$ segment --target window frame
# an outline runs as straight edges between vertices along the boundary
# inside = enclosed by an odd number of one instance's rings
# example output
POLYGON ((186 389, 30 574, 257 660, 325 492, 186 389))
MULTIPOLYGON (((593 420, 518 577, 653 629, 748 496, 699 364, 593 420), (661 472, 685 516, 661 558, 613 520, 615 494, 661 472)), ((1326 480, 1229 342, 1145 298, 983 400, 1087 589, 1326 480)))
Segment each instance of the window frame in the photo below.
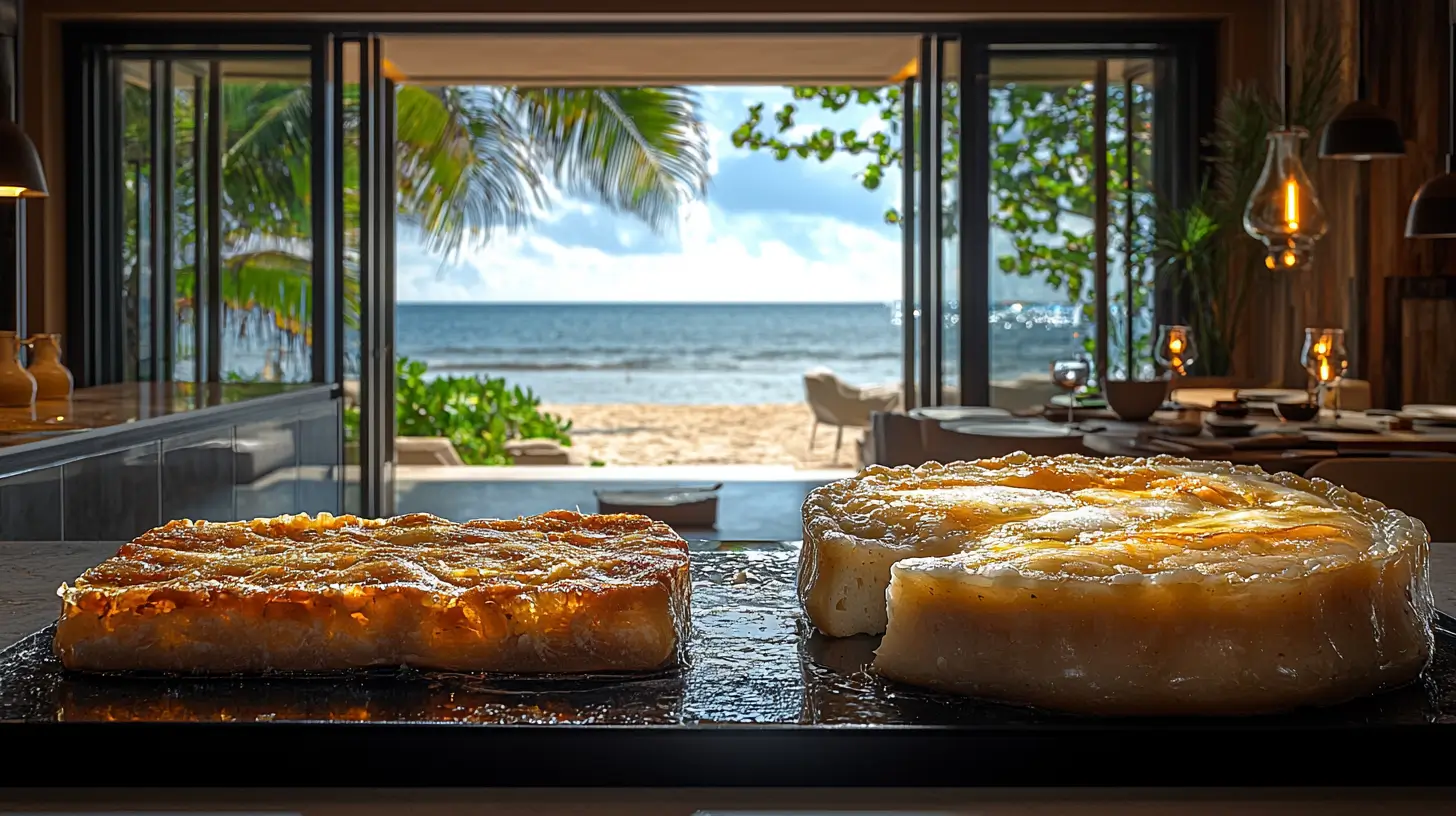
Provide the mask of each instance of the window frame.
MULTIPOLYGON (((1161 162, 1154 183, 1175 205, 1187 201, 1201 176, 1200 139, 1211 130, 1217 88, 1219 23, 1211 20, 1133 20, 832 22, 766 21, 710 22, 385 22, 349 25, 327 22, 139 24, 75 22, 62 26, 67 95, 68 224, 83 233, 67 242, 68 319, 72 338, 68 351, 81 386, 120 380, 116 280, 107 280, 105 253, 120 226, 118 214, 97 208, 102 180, 114 177, 97 134, 106 132, 116 111, 103 109, 109 50, 135 43, 150 43, 162 54, 189 43, 208 43, 201 51, 238 46, 308 49, 314 83, 325 85, 332 79, 331 48, 332 38, 400 34, 702 34, 771 36, 785 34, 903 34, 959 42, 959 78, 971 77, 960 103, 967 111, 989 99, 988 65, 992 55, 1039 50, 1065 56, 1116 56, 1131 50, 1144 55, 1152 44, 1174 60, 1175 106, 1159 106, 1155 130, 1161 162), (91 226, 90 215, 98 211, 108 216, 91 226)), ((957 281, 961 315, 980 314, 989 309, 989 151, 964 149, 968 143, 985 143, 989 125, 985 117, 962 118, 957 281), (978 188, 987 195, 965 195, 978 188)), ((334 296, 335 214, 331 195, 317 195, 314 208, 314 382, 336 382, 341 375, 342 332, 334 296)), ((939 324, 931 331, 922 326, 905 329, 906 398, 919 394, 938 402, 945 376, 939 324)), ((990 386, 990 332, 962 332, 957 351, 962 403, 988 405, 990 386)), ((928 263, 933 277, 930 315, 941 315, 947 306, 940 294, 940 225, 921 223, 917 237, 906 224, 906 244, 929 233, 936 251, 916 257, 913 245, 903 252, 905 280, 926 281, 928 263)), ((329 94, 315 92, 313 126, 316 144, 331 145, 329 94)), ((1172 322, 1183 310, 1165 280, 1155 284, 1156 322, 1172 322)), ((206 347, 208 381, 218 376, 216 326, 209 320, 206 347)), ((328 191, 327 167, 314 168, 319 191, 328 191)), ((923 163, 919 174, 938 173, 938 162, 923 163)), ((903 307, 904 320, 912 322, 913 308, 903 307)), ((210 313, 218 291, 208 289, 210 313)), ((905 185, 929 191, 918 179, 905 185)), ((218 248, 208 244, 210 259, 218 248)))

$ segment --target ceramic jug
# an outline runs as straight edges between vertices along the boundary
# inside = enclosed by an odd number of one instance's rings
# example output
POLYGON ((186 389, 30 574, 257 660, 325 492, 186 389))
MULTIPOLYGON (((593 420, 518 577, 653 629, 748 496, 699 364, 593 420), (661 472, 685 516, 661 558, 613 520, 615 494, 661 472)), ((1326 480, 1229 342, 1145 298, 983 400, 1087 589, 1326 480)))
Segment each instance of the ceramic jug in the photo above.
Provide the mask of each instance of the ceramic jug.
POLYGON ((26 340, 24 344, 31 348, 31 359, 28 371, 36 382, 36 400, 58 400, 68 398, 73 391, 74 383, 72 373, 61 363, 60 334, 38 334, 26 340))
POLYGON ((34 404, 36 392, 36 382, 32 375, 19 363, 19 352, 21 344, 14 331, 0 331, 0 407, 28 407, 34 404))

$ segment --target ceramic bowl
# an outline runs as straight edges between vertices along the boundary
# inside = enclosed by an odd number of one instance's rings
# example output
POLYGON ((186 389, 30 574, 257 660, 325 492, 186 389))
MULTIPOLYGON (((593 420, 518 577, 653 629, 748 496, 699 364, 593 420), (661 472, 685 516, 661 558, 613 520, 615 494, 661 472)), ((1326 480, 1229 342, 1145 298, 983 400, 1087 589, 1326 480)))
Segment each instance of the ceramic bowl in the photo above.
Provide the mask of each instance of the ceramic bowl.
POLYGON ((1168 392, 1168 382, 1159 380, 1147 381, 1109 380, 1103 388, 1108 406, 1121 420, 1133 422, 1145 421, 1162 406, 1168 392))
POLYGON ((1308 401, 1276 401, 1274 405, 1274 410, 1277 416, 1286 421, 1293 422, 1307 422, 1314 419, 1319 414, 1319 407, 1316 403, 1308 401))
POLYGON ((1255 422, 1233 419, 1211 419, 1206 424, 1211 434, 1218 437, 1241 437, 1250 435, 1256 426, 1255 422))
POLYGON ((1236 419, 1241 419, 1247 417, 1249 413, 1249 406, 1242 400, 1234 399, 1236 400, 1222 400, 1216 401, 1213 405, 1213 410, 1215 414, 1221 417, 1236 419))

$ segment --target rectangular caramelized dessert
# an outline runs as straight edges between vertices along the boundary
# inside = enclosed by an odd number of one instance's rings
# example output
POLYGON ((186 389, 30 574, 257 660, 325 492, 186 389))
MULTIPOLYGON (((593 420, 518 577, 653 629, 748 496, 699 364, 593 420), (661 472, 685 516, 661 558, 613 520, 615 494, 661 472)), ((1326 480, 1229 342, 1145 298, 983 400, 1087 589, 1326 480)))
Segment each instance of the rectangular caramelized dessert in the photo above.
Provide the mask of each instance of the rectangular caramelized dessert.
POLYGON ((674 662, 687 634, 690 591, 687 544, 668 527, 638 515, 590 515, 558 511, 528 518, 454 523, 423 513, 382 520, 304 515, 228 523, 175 521, 145 534, 59 592, 64 602, 54 645, 66 669, 96 671, 154 671, 204 674, 342 670, 401 665, 440 670, 507 672, 572 672, 649 670, 674 662))

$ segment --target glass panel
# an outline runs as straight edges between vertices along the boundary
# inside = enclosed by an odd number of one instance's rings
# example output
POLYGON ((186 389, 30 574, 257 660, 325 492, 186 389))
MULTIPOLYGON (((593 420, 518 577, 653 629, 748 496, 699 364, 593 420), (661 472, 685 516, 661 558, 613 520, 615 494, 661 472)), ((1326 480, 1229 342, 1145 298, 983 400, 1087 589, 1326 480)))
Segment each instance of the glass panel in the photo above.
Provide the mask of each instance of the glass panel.
POLYGON ((312 378, 312 289, 311 102, 309 61, 303 60, 231 60, 222 63, 221 289, 223 306, 222 325, 221 380, 306 382, 312 378))
POLYGON ((960 54, 959 43, 948 43, 945 49, 942 72, 945 79, 941 84, 942 111, 940 120, 942 207, 941 219, 942 253, 941 270, 942 322, 941 339, 942 385, 942 404, 951 405, 961 404, 960 339, 960 302, 959 291, 960 259, 959 186, 961 131, 959 66, 960 54))
POLYGON ((1153 110, 1154 101, 1153 62, 1149 60, 1110 60, 1108 96, 1109 192, 1109 353, 1109 376, 1113 379, 1150 378, 1155 372, 1151 347, 1154 318, 1153 286, 1154 282, 1153 247, 1156 225, 1153 168, 1155 136, 1153 110), (1132 293, 1130 314, 1128 292, 1132 293))
POLYGON ((152 346, 151 300, 152 274, 150 191, 153 171, 151 61, 126 59, 118 64, 121 100, 120 191, 122 218, 121 247, 123 362, 123 378, 128 381, 150 378, 153 351, 152 346))
POLYGON ((201 208, 199 178, 206 151, 205 122, 207 83, 207 64, 187 62, 173 67, 173 98, 175 174, 172 201, 172 241, 175 299, 171 317, 173 321, 172 381, 196 382, 203 371, 200 367, 199 316, 206 305, 198 300, 197 272, 205 263, 198 219, 201 208))
MULTIPOLYGON (((345 453, 346 463, 359 465, 362 424, 361 390, 362 364, 360 261, 361 212, 360 205, 360 122, 359 45, 353 41, 339 44, 344 67, 343 76, 339 78, 343 102, 343 122, 336 123, 343 146, 343 224, 345 277, 343 351, 345 453)), ((364 513, 360 480, 362 470, 357 467, 346 468, 344 507, 345 513, 364 513)))
POLYGON ((1050 363, 1063 359, 1094 358, 1095 174, 1094 140, 1096 59, 1059 57, 993 58, 989 84, 990 148, 990 296, 991 404, 1013 410, 1044 404, 1059 391, 1050 381, 1050 363))
POLYGON ((163 56, 143 59, 121 53, 115 58, 120 132, 113 136, 120 159, 114 188, 121 217, 118 252, 109 259, 120 282, 123 381, 222 379, 244 381, 308 381, 312 375, 310 128, 309 61, 305 58, 243 59, 219 53, 221 61, 163 56), (220 226, 215 237, 208 228, 208 185, 214 167, 220 167, 220 226), (217 370, 207 365, 208 327, 221 326, 217 370), (221 76, 219 123, 209 122, 213 69, 221 76), (208 283, 220 281, 221 314, 208 314, 208 283), (210 243, 215 241, 221 252, 220 272, 208 264, 210 243), (208 128, 221 127, 221 146, 214 158, 208 128))

